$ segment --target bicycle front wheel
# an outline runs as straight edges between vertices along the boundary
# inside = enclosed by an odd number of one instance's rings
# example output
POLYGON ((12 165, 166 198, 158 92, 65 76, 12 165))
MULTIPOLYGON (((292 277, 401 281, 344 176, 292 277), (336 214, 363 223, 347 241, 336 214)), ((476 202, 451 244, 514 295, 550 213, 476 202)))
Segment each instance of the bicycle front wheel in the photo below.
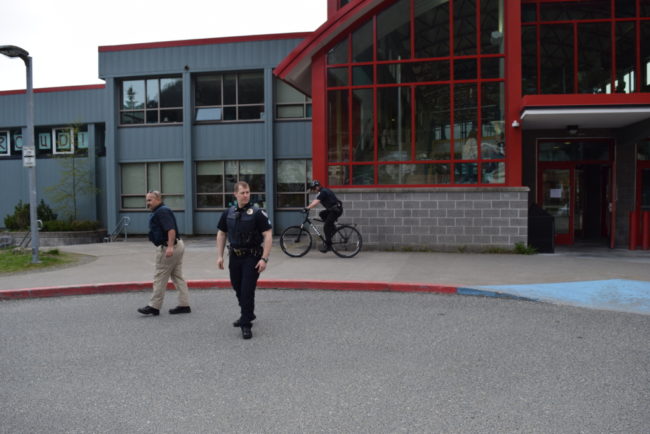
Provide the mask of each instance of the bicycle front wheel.
POLYGON ((338 227, 332 238, 332 244, 331 244, 333 252, 340 257, 347 258, 351 258, 360 252, 362 245, 362 238, 360 232, 354 227, 347 225, 343 225, 338 227))
POLYGON ((280 246, 283 252, 289 256, 294 257, 302 257, 309 251, 312 245, 312 238, 309 231, 299 226, 292 226, 285 229, 280 236, 280 246))

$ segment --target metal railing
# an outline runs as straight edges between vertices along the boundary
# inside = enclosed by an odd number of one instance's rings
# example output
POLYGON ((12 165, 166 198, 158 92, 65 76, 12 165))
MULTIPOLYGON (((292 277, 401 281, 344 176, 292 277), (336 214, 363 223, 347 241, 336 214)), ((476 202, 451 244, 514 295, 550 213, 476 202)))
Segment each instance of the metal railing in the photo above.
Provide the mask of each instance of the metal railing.
POLYGON ((104 238, 104 242, 111 242, 116 241, 120 234, 124 233, 124 241, 127 241, 128 236, 127 233, 127 229, 129 225, 130 221, 130 217, 123 216, 118 223, 115 229, 109 235, 104 238))

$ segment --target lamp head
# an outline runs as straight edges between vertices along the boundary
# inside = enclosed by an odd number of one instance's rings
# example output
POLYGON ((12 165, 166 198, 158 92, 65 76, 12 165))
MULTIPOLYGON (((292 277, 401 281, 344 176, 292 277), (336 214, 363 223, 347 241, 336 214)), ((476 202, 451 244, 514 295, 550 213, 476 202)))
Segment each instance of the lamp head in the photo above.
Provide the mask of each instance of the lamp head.
POLYGON ((0 54, 10 57, 19 57, 25 61, 29 57, 29 53, 25 50, 19 47, 11 45, 4 45, 0 47, 0 54))

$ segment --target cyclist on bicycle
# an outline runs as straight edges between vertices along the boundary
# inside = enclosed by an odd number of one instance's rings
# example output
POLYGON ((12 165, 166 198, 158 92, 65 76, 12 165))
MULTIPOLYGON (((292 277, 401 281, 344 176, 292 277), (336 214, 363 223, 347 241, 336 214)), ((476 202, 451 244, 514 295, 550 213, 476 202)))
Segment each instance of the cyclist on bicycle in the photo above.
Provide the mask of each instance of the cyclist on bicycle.
POLYGON ((320 251, 324 253, 331 250, 331 239, 336 230, 335 221, 342 215, 343 211, 342 203, 330 189, 322 187, 318 180, 313 180, 309 185, 310 190, 315 191, 318 193, 316 197, 303 211, 307 212, 321 203, 325 209, 319 213, 320 218, 324 221, 324 232, 326 241, 324 245, 320 247, 320 251))

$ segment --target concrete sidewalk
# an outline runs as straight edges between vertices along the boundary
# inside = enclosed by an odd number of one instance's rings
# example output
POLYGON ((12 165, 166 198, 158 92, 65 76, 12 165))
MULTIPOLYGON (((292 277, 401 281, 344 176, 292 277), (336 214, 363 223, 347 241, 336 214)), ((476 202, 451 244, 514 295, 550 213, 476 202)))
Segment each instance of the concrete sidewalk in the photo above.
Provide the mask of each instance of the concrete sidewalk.
MULTIPOLYGON (((275 241, 268 267, 260 279, 260 287, 279 282, 293 282, 306 288, 359 289, 396 289, 403 290, 416 289, 420 285, 446 292, 473 293, 488 295, 507 295, 551 302, 611 310, 650 314, 650 252, 588 248, 580 250, 559 250, 554 254, 540 254, 536 255, 362 251, 356 258, 342 259, 331 253, 322 254, 315 248, 303 258, 291 258, 283 253, 275 241)), ((36 288, 67 287, 83 285, 103 285, 105 289, 111 285, 149 287, 153 271, 154 247, 144 238, 132 238, 125 242, 63 246, 60 250, 82 255, 82 264, 49 271, 16 274, 0 276, 0 290, 28 290, 36 288)), ((186 279, 200 286, 216 280, 227 286, 228 272, 216 268, 216 252, 214 238, 210 237, 187 238, 184 272, 186 279)))

